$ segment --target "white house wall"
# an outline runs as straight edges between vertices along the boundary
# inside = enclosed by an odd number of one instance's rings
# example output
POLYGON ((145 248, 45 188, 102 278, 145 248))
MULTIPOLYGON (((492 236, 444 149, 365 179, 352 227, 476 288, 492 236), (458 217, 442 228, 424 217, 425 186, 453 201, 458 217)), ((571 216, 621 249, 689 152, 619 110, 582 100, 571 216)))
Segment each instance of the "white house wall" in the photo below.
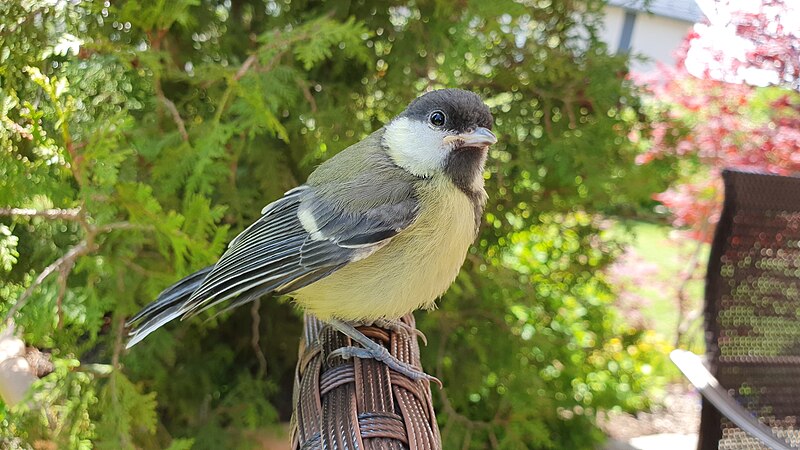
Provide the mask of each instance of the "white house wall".
POLYGON ((607 43, 610 52, 620 52, 619 46, 622 39, 626 13, 630 12, 636 15, 630 37, 630 52, 634 55, 646 56, 647 61, 640 61, 634 58, 631 64, 632 70, 638 72, 648 72, 654 70, 657 61, 671 66, 675 60, 673 54, 692 27, 693 23, 678 19, 660 16, 609 5, 605 9, 604 27, 600 37, 607 43))
POLYGON ((609 51, 613 53, 617 53, 622 32, 625 15, 625 10, 619 7, 607 6, 605 9, 604 26, 600 36, 602 40, 608 44, 609 51))
POLYGON ((652 60, 644 62, 633 61, 632 70, 640 72, 647 72, 655 68, 656 61, 671 65, 675 63, 674 53, 694 25, 688 22, 640 13, 636 17, 631 40, 632 53, 645 55, 652 60))

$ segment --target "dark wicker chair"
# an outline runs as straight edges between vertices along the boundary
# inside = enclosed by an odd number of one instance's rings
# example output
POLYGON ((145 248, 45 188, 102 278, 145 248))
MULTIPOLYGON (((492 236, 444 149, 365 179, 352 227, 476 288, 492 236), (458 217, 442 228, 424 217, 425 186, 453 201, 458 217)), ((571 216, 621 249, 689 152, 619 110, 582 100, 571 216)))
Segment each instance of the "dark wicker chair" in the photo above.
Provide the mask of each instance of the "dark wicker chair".
POLYGON ((706 281, 705 314, 707 351, 705 364, 693 354, 676 349, 671 358, 703 395, 699 444, 699 449, 779 449, 800 448, 800 303, 800 178, 728 170, 723 172, 726 199, 712 246, 706 281))
MULTIPOLYGON (((441 449, 441 439, 431 401, 430 384, 426 381, 415 382, 402 375, 388 369, 384 364, 374 360, 327 358, 336 349, 351 345, 350 339, 325 325, 308 314, 305 319, 305 328, 296 371, 294 394, 294 411, 291 424, 292 448, 299 449, 420 450, 441 449)), ((393 356, 421 368, 417 338, 404 332, 392 332, 376 327, 360 327, 362 332, 388 348, 393 356)), ((409 315, 402 320, 413 329, 415 325, 413 316, 409 315)))

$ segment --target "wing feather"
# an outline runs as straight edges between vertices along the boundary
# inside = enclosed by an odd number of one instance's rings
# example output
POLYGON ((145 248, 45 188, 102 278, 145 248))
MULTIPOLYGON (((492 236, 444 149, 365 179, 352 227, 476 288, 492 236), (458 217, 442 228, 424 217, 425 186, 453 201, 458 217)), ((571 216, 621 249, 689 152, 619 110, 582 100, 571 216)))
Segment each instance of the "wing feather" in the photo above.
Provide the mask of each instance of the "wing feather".
POLYGON ((209 266, 186 277, 160 293, 155 301, 148 305, 127 322, 125 326, 130 326, 135 323, 141 322, 140 326, 131 332, 127 347, 129 348, 166 323, 179 315, 177 311, 186 299, 197 289, 214 266, 209 266))
POLYGON ((241 296, 229 306, 234 307, 255 298, 254 293, 265 293, 275 291, 290 292, 330 274, 347 263, 363 257, 390 239, 411 223, 417 212, 416 200, 408 199, 400 204, 379 205, 369 210, 360 212, 342 210, 341 206, 316 195, 312 187, 294 189, 274 206, 265 209, 266 214, 237 237, 199 287, 178 312, 185 317, 197 314, 234 297, 241 296), (316 227, 312 229, 299 219, 304 213, 316 227))

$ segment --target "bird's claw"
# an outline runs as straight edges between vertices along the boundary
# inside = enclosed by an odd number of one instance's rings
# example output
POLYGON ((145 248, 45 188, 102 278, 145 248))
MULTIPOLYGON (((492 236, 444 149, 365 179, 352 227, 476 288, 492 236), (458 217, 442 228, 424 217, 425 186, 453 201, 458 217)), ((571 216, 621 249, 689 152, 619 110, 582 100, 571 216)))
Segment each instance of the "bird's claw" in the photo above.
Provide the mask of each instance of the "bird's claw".
POLYGON ((351 346, 336 349, 328 354, 328 358, 339 357, 346 360, 355 357, 361 359, 374 359, 380 361, 392 370, 406 376, 414 381, 427 380, 428 382, 437 384, 441 390, 443 386, 439 379, 424 372, 398 359, 390 354, 386 348, 380 346, 380 350, 376 350, 351 346))

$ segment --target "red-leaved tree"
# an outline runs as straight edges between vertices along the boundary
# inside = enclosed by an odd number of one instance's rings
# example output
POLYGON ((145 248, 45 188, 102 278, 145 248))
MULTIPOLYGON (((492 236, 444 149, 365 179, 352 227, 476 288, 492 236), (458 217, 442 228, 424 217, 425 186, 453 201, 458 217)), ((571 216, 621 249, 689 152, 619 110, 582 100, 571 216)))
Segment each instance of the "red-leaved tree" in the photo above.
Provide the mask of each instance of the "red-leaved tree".
POLYGON ((800 11, 783 0, 764 0, 760 6, 751 10, 736 9, 737 1, 718 2, 719 17, 712 18, 711 23, 695 27, 679 50, 676 66, 663 67, 655 74, 634 77, 654 98, 650 129, 645 131, 649 139, 649 149, 639 157, 639 163, 645 164, 657 158, 674 158, 681 173, 679 182, 670 189, 654 196, 673 213, 674 225, 687 228, 692 237, 705 241, 711 239, 721 203, 719 171, 725 167, 746 168, 782 174, 800 173, 800 28, 793 16, 800 11))

